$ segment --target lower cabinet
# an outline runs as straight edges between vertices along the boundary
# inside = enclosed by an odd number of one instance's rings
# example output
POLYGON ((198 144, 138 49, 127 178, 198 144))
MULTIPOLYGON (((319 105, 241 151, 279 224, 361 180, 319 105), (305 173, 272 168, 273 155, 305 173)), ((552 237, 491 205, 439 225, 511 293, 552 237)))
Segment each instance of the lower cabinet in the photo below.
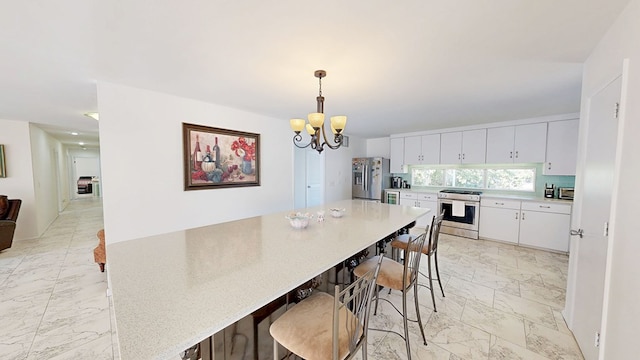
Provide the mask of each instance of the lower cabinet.
POLYGON ((479 228, 479 237, 514 243, 518 243, 520 224, 520 201, 513 200, 483 199, 481 201, 479 228))
POLYGON ((571 211, 571 204, 565 203, 524 201, 505 199, 490 198, 481 200, 479 231, 479 237, 495 240, 557 251, 568 252, 571 211))
POLYGON ((523 202, 521 214, 519 244, 526 245, 566 252, 569 250, 569 238, 571 215, 571 204, 523 202))
POLYGON ((408 192, 402 191, 400 197, 400 205, 412 206, 414 207, 427 208, 431 210, 431 212, 424 216, 417 219, 416 224, 417 227, 425 228, 431 224, 431 218, 438 212, 437 205, 437 194, 433 193, 424 193, 408 192))

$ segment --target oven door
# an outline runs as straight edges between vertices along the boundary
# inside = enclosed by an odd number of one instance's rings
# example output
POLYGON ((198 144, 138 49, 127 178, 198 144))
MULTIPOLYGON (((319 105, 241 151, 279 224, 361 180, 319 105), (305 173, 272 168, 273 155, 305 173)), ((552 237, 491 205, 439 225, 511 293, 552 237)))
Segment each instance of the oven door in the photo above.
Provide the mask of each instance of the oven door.
POLYGON ((453 201, 446 199, 439 199, 438 202, 439 214, 444 211, 443 226, 448 226, 457 228, 478 231, 478 210, 479 202, 465 201, 465 216, 461 217, 453 216, 452 213, 453 201))

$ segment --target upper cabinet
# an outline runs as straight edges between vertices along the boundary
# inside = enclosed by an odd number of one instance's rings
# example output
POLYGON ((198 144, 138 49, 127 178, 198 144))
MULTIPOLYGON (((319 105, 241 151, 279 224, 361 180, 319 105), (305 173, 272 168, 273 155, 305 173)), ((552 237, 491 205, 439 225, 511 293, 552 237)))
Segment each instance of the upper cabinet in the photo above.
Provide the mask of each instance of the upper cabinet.
POLYGON ((522 163, 545 162, 547 130, 547 123, 535 123, 523 125, 489 128, 487 131, 487 136, 486 163, 493 163, 497 164, 508 163, 522 163))
POLYGON ((486 129, 473 130, 447 133, 441 133, 440 159, 442 164, 458 164, 485 163, 487 133, 486 129))
POLYGON ((547 142, 546 161, 543 168, 543 175, 575 175, 576 171, 578 142, 579 119, 568 120, 549 122, 547 142))
POLYGON ((390 138, 391 173, 404 173, 407 165, 460 164, 486 164, 535 163, 544 163, 543 175, 575 175, 577 159, 578 135, 579 119, 535 122, 522 122, 518 125, 499 126, 495 127, 428 134, 418 134, 411 136, 390 138))
POLYGON ((432 134, 430 135, 404 137, 404 164, 407 165, 430 164, 440 164, 440 134, 432 134))
POLYGON ((403 173, 404 171, 403 164, 404 166, 404 154, 405 150, 404 148, 405 144, 404 142, 404 138, 391 138, 389 143, 390 147, 390 173, 403 173))

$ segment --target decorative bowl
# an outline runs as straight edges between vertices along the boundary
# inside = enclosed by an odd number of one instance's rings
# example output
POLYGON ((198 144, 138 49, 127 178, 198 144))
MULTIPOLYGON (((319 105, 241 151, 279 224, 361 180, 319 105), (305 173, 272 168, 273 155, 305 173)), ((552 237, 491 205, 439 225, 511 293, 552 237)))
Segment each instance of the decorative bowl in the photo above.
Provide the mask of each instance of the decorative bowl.
POLYGON ((303 213, 297 212, 299 213, 293 213, 284 217, 289 220, 290 224, 293 228, 299 229, 303 229, 307 227, 311 218, 314 216, 308 213, 303 213))
POLYGON ((343 216, 345 212, 346 209, 342 208, 333 208, 329 209, 331 213, 331 216, 335 218, 339 218, 343 216))

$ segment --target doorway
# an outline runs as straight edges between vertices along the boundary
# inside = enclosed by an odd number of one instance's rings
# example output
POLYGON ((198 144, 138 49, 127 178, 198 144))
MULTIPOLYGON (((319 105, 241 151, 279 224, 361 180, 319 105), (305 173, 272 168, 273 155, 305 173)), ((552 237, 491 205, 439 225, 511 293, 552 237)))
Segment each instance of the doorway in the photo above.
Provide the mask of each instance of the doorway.
POLYGON ((91 192, 87 195, 79 195, 77 186, 77 182, 80 176, 100 177, 100 159, 97 157, 80 157, 74 156, 72 160, 73 160, 72 172, 72 179, 71 184, 73 197, 74 199, 82 197, 93 196, 91 192))
POLYGON ((324 188, 325 158, 324 154, 311 149, 301 149, 296 147, 294 150, 294 208, 299 209, 321 205, 324 201, 324 188))
POLYGON ((611 205, 614 180, 619 107, 621 92, 622 78, 618 77, 589 99, 586 138, 584 148, 584 162, 581 174, 582 190, 577 194, 574 222, 571 226, 583 235, 574 234, 572 238, 573 244, 570 256, 569 283, 574 285, 567 291, 573 291, 567 305, 570 315, 570 326, 586 360, 593 360, 598 358, 599 335, 601 331, 606 263, 608 242, 608 226, 610 219, 611 205))

